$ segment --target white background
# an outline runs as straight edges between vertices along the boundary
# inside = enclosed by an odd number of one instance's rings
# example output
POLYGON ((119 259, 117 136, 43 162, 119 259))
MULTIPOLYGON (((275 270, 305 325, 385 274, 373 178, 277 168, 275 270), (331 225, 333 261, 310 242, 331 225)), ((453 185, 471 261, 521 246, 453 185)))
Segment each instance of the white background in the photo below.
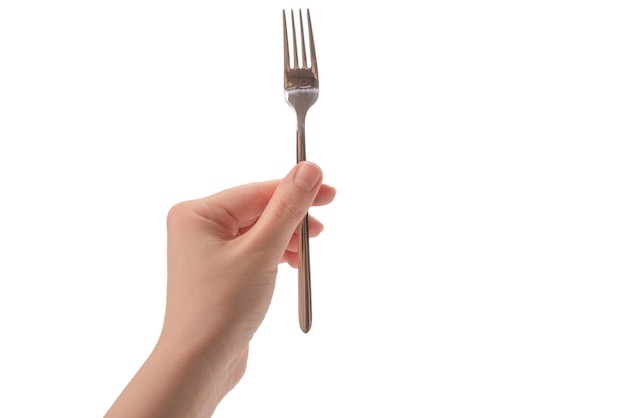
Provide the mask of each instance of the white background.
POLYGON ((171 205, 243 183, 282 177, 295 163, 295 116, 282 97, 282 8, 311 7, 320 67, 320 98, 307 119, 308 157, 324 169, 326 181, 339 189, 334 204, 310 212, 324 222, 327 230, 312 243, 314 324, 308 336, 301 333, 297 324, 295 271, 281 267, 271 311, 252 343, 248 373, 217 409, 215 417, 626 417, 626 58, 626 14, 619 1, 335 2, 82 1, 8 1, 0 3, 0 417, 101 417, 150 352, 160 332, 165 296, 165 217, 171 205))

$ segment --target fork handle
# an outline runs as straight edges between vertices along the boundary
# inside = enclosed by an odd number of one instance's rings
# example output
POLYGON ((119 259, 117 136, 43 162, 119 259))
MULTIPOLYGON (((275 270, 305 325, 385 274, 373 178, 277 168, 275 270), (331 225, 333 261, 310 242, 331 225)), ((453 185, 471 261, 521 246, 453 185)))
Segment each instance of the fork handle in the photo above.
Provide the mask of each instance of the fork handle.
MULTIPOLYGON (((300 224, 298 230, 298 298, 299 320, 301 329, 305 334, 310 330, 312 322, 311 282, 310 275, 309 235, 308 212, 300 224)), ((304 123, 299 123, 297 133, 297 162, 305 161, 306 159, 304 123)))
POLYGON ((299 318, 301 330, 306 333, 310 330, 312 322, 311 286, 310 275, 309 242, 309 235, 308 214, 306 214, 300 225, 298 235, 299 239, 298 244, 298 281, 299 309, 299 318))

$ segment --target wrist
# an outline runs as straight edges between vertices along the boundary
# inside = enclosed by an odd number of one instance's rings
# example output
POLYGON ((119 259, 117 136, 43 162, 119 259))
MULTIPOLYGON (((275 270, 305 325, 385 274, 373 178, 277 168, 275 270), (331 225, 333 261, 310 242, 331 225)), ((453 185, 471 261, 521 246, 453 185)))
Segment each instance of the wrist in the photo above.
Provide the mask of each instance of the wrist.
POLYGON ((161 362, 169 362, 180 374, 180 384, 195 398, 188 401, 199 408, 200 416, 208 416, 207 411, 213 411, 224 396, 239 382, 245 370, 248 352, 247 347, 234 347, 228 343, 227 339, 218 335, 213 338, 200 340, 180 333, 171 334, 163 332, 152 353, 161 362))

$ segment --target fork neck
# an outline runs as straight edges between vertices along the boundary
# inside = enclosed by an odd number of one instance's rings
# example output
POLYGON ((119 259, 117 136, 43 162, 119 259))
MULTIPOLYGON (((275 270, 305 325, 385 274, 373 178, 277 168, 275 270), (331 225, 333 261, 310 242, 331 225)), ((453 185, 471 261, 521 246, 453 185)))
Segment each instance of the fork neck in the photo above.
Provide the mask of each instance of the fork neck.
POLYGON ((304 132, 305 130, 305 123, 306 113, 304 112, 298 112, 297 115, 297 128, 298 132, 304 132))
POLYGON ((306 159, 305 124, 304 119, 306 118, 298 116, 297 129, 297 162, 305 161, 306 159))

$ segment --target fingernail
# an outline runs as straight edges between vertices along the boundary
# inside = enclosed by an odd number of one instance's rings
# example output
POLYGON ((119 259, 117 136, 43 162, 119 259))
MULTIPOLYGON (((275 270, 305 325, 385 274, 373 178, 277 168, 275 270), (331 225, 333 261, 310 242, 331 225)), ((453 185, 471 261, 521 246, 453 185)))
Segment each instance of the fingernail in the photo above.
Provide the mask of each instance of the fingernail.
POLYGON ((321 180, 322 173, 319 167, 313 163, 308 162, 304 162, 299 164, 296 171, 294 179, 294 183, 299 187, 309 192, 313 190, 321 180))

